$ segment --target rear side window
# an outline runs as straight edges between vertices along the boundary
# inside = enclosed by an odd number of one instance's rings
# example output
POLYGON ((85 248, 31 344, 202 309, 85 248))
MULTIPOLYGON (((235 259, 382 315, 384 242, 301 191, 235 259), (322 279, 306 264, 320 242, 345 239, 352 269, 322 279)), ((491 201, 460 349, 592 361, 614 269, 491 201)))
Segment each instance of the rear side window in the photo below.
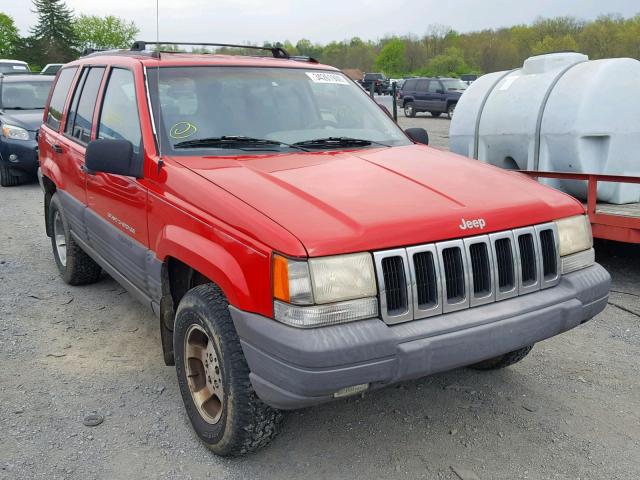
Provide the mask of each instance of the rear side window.
POLYGON ((90 141, 93 115, 100 86, 105 69, 102 67, 95 67, 93 68, 84 70, 76 88, 67 119, 67 124, 65 129, 65 133, 85 144, 90 141))
POLYGON ((428 89, 428 92, 432 93, 436 93, 438 90, 442 90, 442 88, 440 82, 431 80, 433 81, 430 81, 428 89))
POLYGON ((106 89, 103 100, 98 129, 98 139, 116 139, 127 140, 131 142, 135 153, 140 153, 141 133, 135 93, 134 77, 132 71, 117 68, 112 70, 106 89))
POLYGON ((56 131, 59 129, 63 111, 69 89, 78 68, 68 68, 61 71, 53 91, 50 102, 46 122, 46 124, 56 131))
POLYGON ((406 81, 402 87, 403 90, 415 90, 415 85, 416 87, 417 80, 413 79, 410 79, 406 81))
POLYGON ((416 90, 424 92, 428 91, 427 90, 429 80, 425 80, 421 79, 423 80, 418 80, 416 86, 416 90))

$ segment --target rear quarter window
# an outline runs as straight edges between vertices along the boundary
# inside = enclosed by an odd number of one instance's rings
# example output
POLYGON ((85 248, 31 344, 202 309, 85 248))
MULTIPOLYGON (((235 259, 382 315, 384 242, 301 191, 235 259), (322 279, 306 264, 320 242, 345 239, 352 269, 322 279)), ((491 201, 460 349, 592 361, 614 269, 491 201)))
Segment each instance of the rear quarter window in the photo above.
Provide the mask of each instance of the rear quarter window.
POLYGON ((60 125, 62 116, 68 93, 78 67, 64 69, 62 70, 55 85, 51 98, 47 115, 46 124, 58 132, 60 125))

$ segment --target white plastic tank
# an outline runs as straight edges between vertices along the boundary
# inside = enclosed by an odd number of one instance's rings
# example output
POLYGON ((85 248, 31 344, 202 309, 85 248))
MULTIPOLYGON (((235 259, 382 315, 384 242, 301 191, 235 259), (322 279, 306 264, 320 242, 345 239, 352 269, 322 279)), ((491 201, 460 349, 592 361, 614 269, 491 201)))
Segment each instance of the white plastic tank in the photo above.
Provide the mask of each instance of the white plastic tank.
MULTIPOLYGON (((501 167, 518 169, 640 176, 640 62, 634 59, 622 58, 589 61, 587 56, 579 53, 556 53, 532 57, 526 60, 522 68, 507 72, 498 72, 485 75, 470 85, 459 101, 450 128, 450 151, 501 167)), ((628 184, 598 183, 598 197, 600 201, 618 204, 640 202, 640 185, 628 184)), ((582 199, 586 199, 586 182, 547 180, 545 182, 582 199)))

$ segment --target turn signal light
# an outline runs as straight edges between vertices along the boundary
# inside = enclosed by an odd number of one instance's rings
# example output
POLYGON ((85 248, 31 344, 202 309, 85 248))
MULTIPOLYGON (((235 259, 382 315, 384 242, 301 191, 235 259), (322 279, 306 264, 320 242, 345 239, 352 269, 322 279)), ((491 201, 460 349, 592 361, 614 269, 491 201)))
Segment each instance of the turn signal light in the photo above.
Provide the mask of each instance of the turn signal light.
POLYGON ((277 299, 286 302, 290 302, 289 279, 288 266, 288 262, 286 258, 278 255, 274 255, 273 260, 273 296, 277 299))

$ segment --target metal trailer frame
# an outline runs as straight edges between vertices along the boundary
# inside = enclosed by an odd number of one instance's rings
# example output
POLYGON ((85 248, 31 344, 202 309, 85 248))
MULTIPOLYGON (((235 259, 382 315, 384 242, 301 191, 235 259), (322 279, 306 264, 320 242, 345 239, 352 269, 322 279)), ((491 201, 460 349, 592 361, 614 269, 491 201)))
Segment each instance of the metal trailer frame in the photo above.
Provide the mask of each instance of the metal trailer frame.
POLYGON ((586 210, 591 222, 594 237, 628 243, 640 244, 640 203, 634 204, 628 206, 624 205, 602 204, 597 202, 597 182, 631 183, 640 184, 640 176, 627 176, 581 173, 534 171, 526 171, 521 172, 535 179, 544 178, 550 178, 568 180, 582 180, 587 182, 588 188, 586 210))

